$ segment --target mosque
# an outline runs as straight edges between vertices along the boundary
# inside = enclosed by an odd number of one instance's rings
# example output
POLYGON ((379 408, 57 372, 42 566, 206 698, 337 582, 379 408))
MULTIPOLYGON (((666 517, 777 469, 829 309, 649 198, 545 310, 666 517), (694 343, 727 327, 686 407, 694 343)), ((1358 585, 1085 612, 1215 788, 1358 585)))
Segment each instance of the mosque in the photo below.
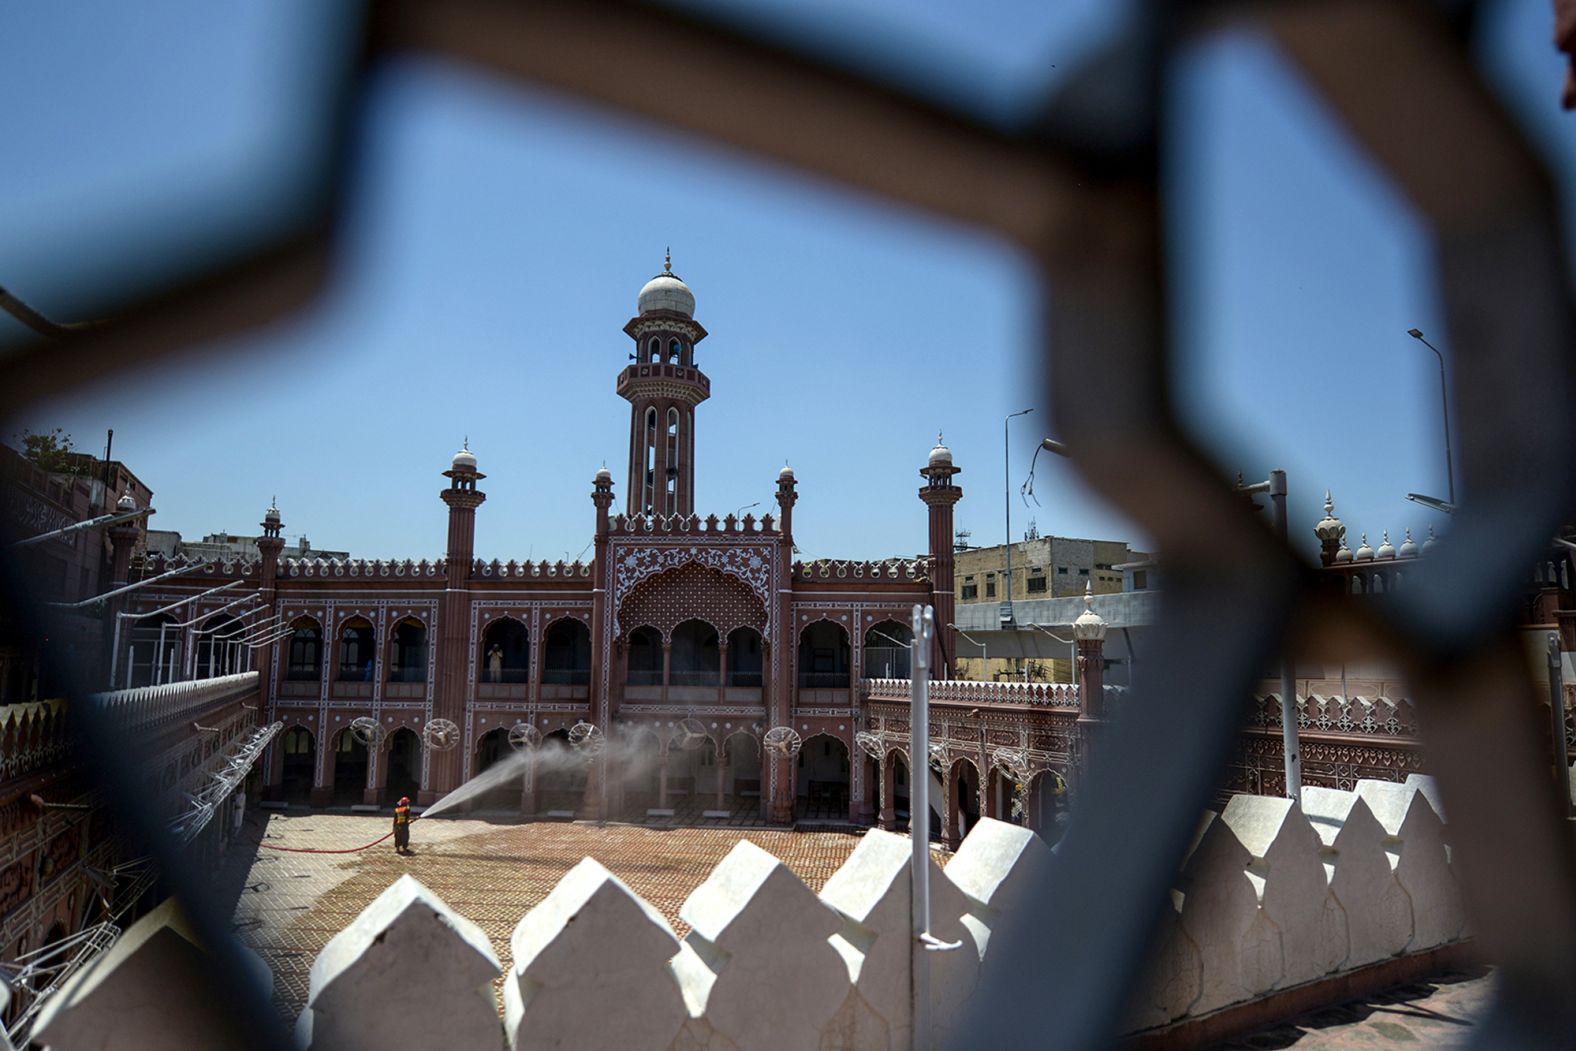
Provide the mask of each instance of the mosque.
MULTIPOLYGON (((261 668, 259 705, 286 727, 265 758, 264 798, 322 805, 382 806, 404 794, 430 803, 517 750, 607 760, 534 762, 504 793, 526 813, 596 817, 695 816, 872 821, 877 816, 878 760, 855 744, 863 723, 861 680, 909 676, 914 603, 937 609, 932 668, 949 668, 953 654, 953 507, 962 495, 950 451, 938 442, 921 469, 918 495, 929 517, 929 554, 922 559, 800 563, 793 560, 794 472, 786 465, 776 477, 776 515, 701 515, 695 509, 697 408, 711 396, 711 380, 695 364, 695 348, 708 334, 695 317, 695 298, 668 262, 639 292, 637 314, 624 325, 634 350, 614 385, 631 406, 628 463, 620 509, 613 474, 604 467, 590 481, 595 555, 587 562, 482 562, 473 556, 475 519, 486 499, 477 458, 467 447, 453 455, 440 496, 448 512, 447 556, 436 561, 284 559, 279 508, 266 510, 257 561, 213 566, 143 595, 147 609, 243 574, 256 597, 237 604, 232 590, 198 602, 192 626, 178 632, 161 617, 143 617, 126 645, 127 685, 261 668)), ((147 576, 180 563, 151 556, 147 576)))

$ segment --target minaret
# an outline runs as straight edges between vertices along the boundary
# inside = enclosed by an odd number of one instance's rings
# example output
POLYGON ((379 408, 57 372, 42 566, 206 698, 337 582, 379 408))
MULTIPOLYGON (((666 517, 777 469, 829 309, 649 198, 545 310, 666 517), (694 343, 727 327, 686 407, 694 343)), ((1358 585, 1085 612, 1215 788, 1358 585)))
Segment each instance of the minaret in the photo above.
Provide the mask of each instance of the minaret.
MULTIPOLYGON (((609 685, 610 673, 601 641, 611 632, 612 616, 608 556, 608 549, 611 525, 610 508, 614 500, 612 475, 605 465, 595 472, 591 497, 595 510, 591 660, 587 720, 605 731, 613 725, 612 690, 609 685)), ((608 793, 617 791, 617 787, 607 775, 606 765, 613 760, 608 749, 604 749, 592 768, 592 776, 597 782, 594 793, 589 782, 587 798, 595 800, 593 811, 599 820, 605 819, 612 804, 608 793)))
MULTIPOLYGON (((470 632, 468 586, 474 554, 475 511, 487 498, 475 485, 486 476, 478 471, 476 457, 468 448, 468 439, 451 460, 451 468, 443 473, 451 485, 439 494, 449 508, 449 526, 445 565, 447 581, 440 610, 435 651, 428 656, 435 664, 433 718, 447 719, 462 727, 465 722, 465 683, 470 632)), ((464 750, 433 751, 426 780, 419 793, 419 802, 427 805, 459 786, 464 750)))
POLYGON ((1346 533, 1346 527, 1334 514, 1333 502, 1331 492, 1327 490, 1324 505, 1324 517, 1314 527, 1314 531, 1320 542, 1320 556, 1322 565, 1327 566, 1335 564, 1346 533))
POLYGON ((1093 609, 1092 581, 1086 583, 1085 609, 1072 624, 1077 657, 1075 675, 1079 693, 1079 713, 1077 720, 1078 753, 1075 759, 1077 779, 1081 780, 1090 760, 1100 725, 1104 719, 1103 673, 1104 668, 1103 645, 1107 631, 1107 624, 1093 609))
MULTIPOLYGON (((271 613, 276 612, 276 582, 279 556, 284 546, 281 517, 276 497, 271 500, 261 524, 263 532, 256 542, 260 556, 260 573, 259 596, 271 613)), ((255 666, 259 671, 257 706, 261 712, 268 712, 268 701, 272 691, 272 681, 277 672, 278 643, 269 643, 257 657, 255 666)))
POLYGON ((695 302, 692 291, 671 270, 671 255, 666 256, 664 270, 642 288, 638 297, 638 313, 623 329, 636 342, 630 363, 619 376, 616 391, 632 405, 627 502, 628 514, 694 514, 695 407, 710 396, 710 380, 694 364, 694 347, 708 334, 693 318, 695 302))
POLYGON ((935 630, 931 659, 932 678, 950 679, 952 675, 951 659, 955 652, 953 624, 955 615, 953 507, 963 495, 962 489, 953 483, 953 477, 962 471, 953 465, 952 455, 939 434, 937 444, 930 452, 927 465, 920 473, 927 483, 919 492, 920 499, 929 506, 929 550, 931 561, 932 602, 935 613, 935 630))

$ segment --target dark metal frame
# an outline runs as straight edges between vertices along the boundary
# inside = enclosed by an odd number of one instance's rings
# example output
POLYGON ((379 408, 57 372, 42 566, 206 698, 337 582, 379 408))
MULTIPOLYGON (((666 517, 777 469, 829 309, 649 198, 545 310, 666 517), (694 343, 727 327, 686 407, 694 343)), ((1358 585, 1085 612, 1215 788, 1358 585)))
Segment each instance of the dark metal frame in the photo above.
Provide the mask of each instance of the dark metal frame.
MULTIPOLYGON (((977 999, 968 1041, 1082 1049, 1108 1042, 1143 966, 1154 919, 1227 754, 1258 671, 1295 646, 1381 652, 1407 669, 1451 826, 1455 866, 1483 952, 1501 968, 1497 1006, 1474 1034, 1474 1046, 1541 1046, 1571 1033, 1576 976, 1576 851, 1552 800, 1534 693, 1513 625, 1522 582, 1569 510, 1576 469, 1571 283, 1548 175, 1477 76, 1466 43, 1472 5, 1373 0, 1153 5, 1096 72, 1075 78, 1028 130, 1011 134, 749 36, 672 11, 616 0, 390 0, 369 6, 365 52, 348 61, 341 93, 313 117, 338 123, 337 148, 300 223, 271 248, 87 329, 62 329, 0 363, 0 416, 87 380, 253 327, 308 306, 331 276, 337 204, 347 182, 355 107, 372 60, 402 51, 432 54, 573 95, 1003 237, 1038 262, 1049 307, 1045 351, 1057 424, 1089 483, 1152 536, 1166 556, 1167 587, 1145 674, 1101 739, 1039 914, 1018 919, 1041 936, 1001 946, 1017 957, 977 999), (1180 421, 1170 384, 1161 158, 1161 81, 1177 45, 1194 34, 1246 26, 1266 34, 1429 224, 1451 336, 1465 503, 1415 583, 1383 611, 1317 587, 1312 570, 1250 514, 1180 421), (1092 86, 1119 83, 1124 104, 1088 107, 1092 86)), ((119 759, 111 732, 79 719, 90 761, 216 953, 254 1042, 283 1046, 284 1033, 261 997, 248 997, 223 906, 210 900, 155 816, 136 806, 137 772, 119 759)), ((4 601, 25 610, 25 584, 11 569, 4 601)))

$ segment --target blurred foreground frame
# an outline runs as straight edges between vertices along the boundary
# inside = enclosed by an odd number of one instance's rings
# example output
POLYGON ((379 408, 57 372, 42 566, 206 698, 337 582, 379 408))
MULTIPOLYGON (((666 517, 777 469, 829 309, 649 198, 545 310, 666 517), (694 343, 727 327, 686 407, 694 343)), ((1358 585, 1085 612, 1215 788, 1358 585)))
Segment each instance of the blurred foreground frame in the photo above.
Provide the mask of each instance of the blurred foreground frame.
MULTIPOLYGON (((1520 583, 1569 513, 1576 480, 1571 285, 1551 178, 1477 74, 1468 49, 1474 5, 1376 0, 1320 3, 1154 4, 1130 23, 1121 42, 1065 84, 1032 125, 1011 134, 790 50, 667 8, 607 0, 448 0, 441 4, 391 1, 367 6, 364 44, 318 118, 341 125, 299 222, 272 245, 92 326, 38 339, 0 361, 0 416, 98 379, 274 322, 312 305, 332 279, 337 221, 352 178, 362 94, 380 59, 422 53, 563 92, 889 201, 998 234, 1038 263, 1048 315, 1044 345, 1057 424, 1087 482, 1155 539, 1167 562, 1167 585, 1148 675, 1106 729, 1050 880, 1001 980, 978 999, 969 1042, 1081 1049, 1108 1044, 1144 968, 1152 927, 1229 749, 1252 683, 1286 649, 1359 639, 1406 670, 1452 831, 1454 860, 1483 956, 1500 969, 1496 1006, 1472 1033, 1471 1047, 1553 1047, 1576 1028, 1576 849, 1551 794, 1532 720, 1506 716, 1531 704, 1533 685, 1512 631, 1520 583), (1450 330, 1465 504, 1417 581, 1384 612, 1316 587, 1311 569, 1248 513, 1222 473, 1184 430, 1172 401, 1160 153, 1165 74, 1179 46, 1203 33, 1253 30, 1272 42, 1415 208, 1431 232, 1437 278, 1450 330), (1106 397, 1080 400, 1070 392, 1099 388, 1106 397)), ((184 868, 160 817, 138 807, 138 780, 106 731, 79 719, 83 756, 153 855, 222 966, 239 1027, 258 1045, 282 1045, 285 1033, 231 951, 227 910, 184 868)), ((14 610, 26 609, 21 579, 10 566, 4 600, 14 610)), ((80 712, 90 686, 63 677, 80 712)))

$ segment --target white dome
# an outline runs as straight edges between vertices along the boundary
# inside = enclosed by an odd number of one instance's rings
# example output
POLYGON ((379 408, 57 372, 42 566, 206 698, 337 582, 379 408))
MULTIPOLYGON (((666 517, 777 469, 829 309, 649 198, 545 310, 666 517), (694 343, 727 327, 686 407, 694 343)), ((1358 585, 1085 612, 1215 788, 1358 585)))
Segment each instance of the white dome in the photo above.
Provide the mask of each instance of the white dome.
POLYGON ((952 454, 949 448, 945 446, 942 440, 942 436, 938 431, 938 438, 936 446, 929 452, 928 465, 932 467, 941 466, 951 466, 953 462, 952 454))
POLYGON ((604 465, 596 472, 594 480, 598 483, 609 483, 613 480, 610 470, 604 465))
POLYGON ((1334 515, 1333 502, 1331 492, 1327 491, 1324 503, 1325 516, 1314 526, 1314 532, 1321 542, 1326 541, 1336 541, 1342 539, 1345 533, 1345 525, 1334 515))
POLYGON ((1423 544, 1421 550, 1424 554, 1427 552, 1438 542, 1432 526, 1430 526, 1428 535, 1423 544))
POLYGON ((118 511, 123 512, 134 510, 136 509, 136 505, 128 487, 121 497, 118 498, 116 506, 118 511))
POLYGON ((695 299, 689 287, 671 271, 671 254, 665 256, 664 271, 647 282, 639 292, 637 303, 637 313, 642 315, 655 310, 675 311, 687 317, 694 317, 695 299))
POLYGON ((1340 546, 1335 556, 1335 562, 1339 564, 1350 563, 1353 559, 1353 553, 1347 545, 1343 536, 1340 543, 1340 546))
POLYGON ((1382 537, 1382 542, 1375 554, 1378 559, 1393 559, 1396 555, 1396 549, 1391 543, 1388 536, 1388 531, 1384 530, 1382 537))
POLYGON ((476 470, 477 462, 475 455, 469 450, 467 441, 463 448, 454 454, 451 463, 451 468, 455 470, 465 469, 470 470, 476 470))
POLYGON ((1407 528, 1403 542, 1400 546, 1397 553, 1400 557, 1407 558, 1419 555, 1419 547, 1413 540, 1409 528, 1407 528))
POLYGON ((275 498, 265 512, 265 522, 278 522, 280 519, 280 512, 277 507, 275 498))
POLYGON ((1374 549, 1370 546, 1365 531, 1361 536, 1362 543, 1355 553, 1354 557, 1356 561, 1370 561, 1374 559, 1375 555, 1374 549))
POLYGON ((786 462, 784 466, 779 472, 778 477, 778 482, 793 482, 796 478, 793 470, 786 462))
POLYGON ((1086 608, 1074 621, 1072 627, 1075 638, 1081 641, 1102 641, 1105 637, 1108 625, 1093 609, 1092 581, 1086 583, 1086 589, 1084 600, 1086 608))

